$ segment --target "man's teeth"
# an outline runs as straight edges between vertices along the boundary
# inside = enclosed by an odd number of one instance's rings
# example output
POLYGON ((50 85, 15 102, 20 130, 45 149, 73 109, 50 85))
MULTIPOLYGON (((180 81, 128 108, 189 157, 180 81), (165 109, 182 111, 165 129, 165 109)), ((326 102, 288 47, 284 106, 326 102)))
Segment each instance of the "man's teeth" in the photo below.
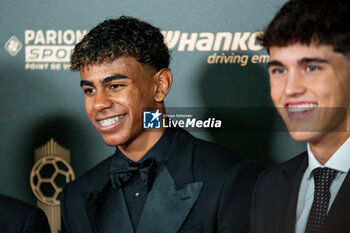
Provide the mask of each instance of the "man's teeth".
POLYGON ((306 103, 308 104, 293 105, 289 105, 288 107, 288 111, 292 113, 298 113, 302 112, 309 111, 317 107, 317 104, 315 103, 306 103))
POLYGON ((116 123, 119 119, 121 119, 126 115, 118 115, 120 116, 116 116, 116 117, 104 120, 97 122, 102 126, 109 126, 116 123))

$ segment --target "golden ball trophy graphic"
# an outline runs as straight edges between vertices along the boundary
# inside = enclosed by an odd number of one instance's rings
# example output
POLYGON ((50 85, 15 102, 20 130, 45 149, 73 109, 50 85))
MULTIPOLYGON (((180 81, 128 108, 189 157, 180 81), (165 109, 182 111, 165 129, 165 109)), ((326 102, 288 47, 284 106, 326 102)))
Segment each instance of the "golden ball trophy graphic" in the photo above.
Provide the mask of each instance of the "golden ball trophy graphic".
POLYGON ((52 233, 59 233, 61 228, 60 217, 60 194, 61 194, 63 185, 75 179, 74 173, 70 165, 70 151, 67 149, 61 146, 52 139, 48 143, 39 148, 35 149, 34 154, 34 159, 35 163, 31 171, 30 178, 30 182, 32 190, 37 199, 37 206, 43 210, 47 216, 52 233))

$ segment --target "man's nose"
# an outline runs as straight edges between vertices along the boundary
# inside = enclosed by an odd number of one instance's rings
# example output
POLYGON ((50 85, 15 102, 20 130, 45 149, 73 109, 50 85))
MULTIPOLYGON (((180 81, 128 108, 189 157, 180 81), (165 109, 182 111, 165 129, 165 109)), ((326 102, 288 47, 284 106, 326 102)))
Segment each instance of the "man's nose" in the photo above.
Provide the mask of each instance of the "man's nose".
POLYGON ((112 100, 111 102, 110 97, 107 92, 101 91, 100 91, 96 93, 94 104, 94 107, 96 111, 101 111, 112 106, 112 100))
POLYGON ((295 96, 303 94, 306 90, 305 85, 304 87, 303 76, 297 71, 293 71, 289 73, 285 89, 285 94, 288 96, 295 96))

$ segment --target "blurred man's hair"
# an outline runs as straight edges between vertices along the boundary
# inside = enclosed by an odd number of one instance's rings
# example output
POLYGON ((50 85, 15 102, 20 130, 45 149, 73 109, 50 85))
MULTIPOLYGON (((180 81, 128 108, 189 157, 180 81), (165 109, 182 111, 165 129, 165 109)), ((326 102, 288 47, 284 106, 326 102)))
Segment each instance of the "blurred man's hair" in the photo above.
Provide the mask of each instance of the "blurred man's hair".
POLYGON ((309 45, 313 43, 317 45, 330 45, 334 47, 334 51, 343 53, 345 55, 349 54, 350 48, 350 29, 349 25, 350 19, 350 0, 290 0, 279 11, 263 33, 258 38, 261 45, 267 48, 268 52, 271 46, 276 46, 281 47, 299 43, 309 45))

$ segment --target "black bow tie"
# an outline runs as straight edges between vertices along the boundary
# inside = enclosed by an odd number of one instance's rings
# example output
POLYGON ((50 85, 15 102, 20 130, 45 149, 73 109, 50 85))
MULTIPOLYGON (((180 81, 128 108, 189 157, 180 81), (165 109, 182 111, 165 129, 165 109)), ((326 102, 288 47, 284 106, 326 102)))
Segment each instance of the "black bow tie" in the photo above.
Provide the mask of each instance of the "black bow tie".
POLYGON ((150 191, 152 185, 154 169, 155 169, 156 163, 153 159, 148 159, 141 163, 136 163, 132 162, 130 163, 121 157, 117 156, 112 163, 110 170, 110 176, 113 188, 120 188, 126 183, 135 175, 139 175, 141 179, 145 184, 150 191))

